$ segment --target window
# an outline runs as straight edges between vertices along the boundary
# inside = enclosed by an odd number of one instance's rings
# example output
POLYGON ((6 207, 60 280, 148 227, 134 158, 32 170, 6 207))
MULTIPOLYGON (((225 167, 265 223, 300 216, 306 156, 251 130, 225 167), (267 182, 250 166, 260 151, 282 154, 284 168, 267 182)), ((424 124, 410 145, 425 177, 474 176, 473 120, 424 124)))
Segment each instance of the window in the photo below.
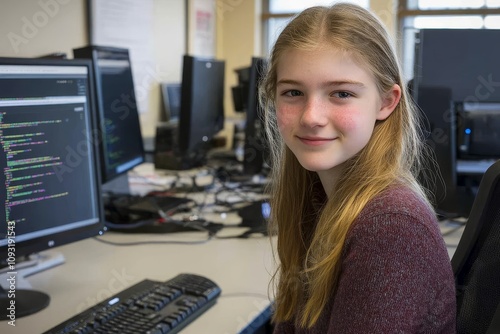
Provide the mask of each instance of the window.
POLYGON ((411 79, 413 76, 415 34, 419 29, 432 28, 467 29, 500 29, 500 0, 399 0, 399 7, 398 15, 399 27, 399 34, 403 39, 403 43, 401 46, 401 52, 403 59, 403 66, 406 79, 411 79))
MULTIPOLYGON (((402 60, 405 79, 410 80, 413 76, 413 67, 415 34, 419 29, 430 28, 471 29, 500 29, 500 0, 392 0, 398 3, 397 21, 398 25, 396 40, 401 41, 398 50, 402 60)), ((329 5, 339 1, 325 0, 263 0, 263 53, 268 55, 278 35, 291 18, 303 9, 316 5, 329 5)), ((347 0, 370 9, 370 0, 347 0)))
MULTIPOLYGON (((301 11, 309 7, 320 5, 328 6, 341 1, 323 0, 296 0, 292 1, 288 0, 264 0, 263 26, 264 38, 263 37, 264 45, 264 53, 268 55, 276 39, 281 31, 286 25, 292 17, 301 11)), ((346 2, 355 3, 365 8, 369 8, 369 0, 350 0, 346 2)))

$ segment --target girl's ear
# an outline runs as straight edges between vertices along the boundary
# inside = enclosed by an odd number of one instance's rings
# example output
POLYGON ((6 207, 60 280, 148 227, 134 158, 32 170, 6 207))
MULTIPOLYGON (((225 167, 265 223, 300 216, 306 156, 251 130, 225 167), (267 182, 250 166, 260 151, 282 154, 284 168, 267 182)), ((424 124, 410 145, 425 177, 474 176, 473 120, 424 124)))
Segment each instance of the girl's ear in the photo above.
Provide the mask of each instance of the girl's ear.
POLYGON ((400 100, 401 96, 401 89, 398 84, 394 84, 392 88, 386 94, 382 99, 380 110, 378 111, 377 120, 384 120, 391 114, 398 104, 400 100))

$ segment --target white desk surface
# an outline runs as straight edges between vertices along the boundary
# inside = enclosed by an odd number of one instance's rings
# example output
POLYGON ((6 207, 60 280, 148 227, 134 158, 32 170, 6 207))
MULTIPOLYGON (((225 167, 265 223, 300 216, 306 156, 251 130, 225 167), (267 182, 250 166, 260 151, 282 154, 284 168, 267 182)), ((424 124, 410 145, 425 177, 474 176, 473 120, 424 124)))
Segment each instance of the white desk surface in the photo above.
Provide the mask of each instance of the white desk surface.
MULTIPOLYGON (((216 304, 183 330, 182 334, 199 333, 229 334, 237 333, 269 306, 268 287, 273 266, 270 240, 266 237, 248 239, 213 239, 204 244, 192 245, 167 245, 115 246, 102 243, 93 239, 83 240, 54 249, 65 255, 66 263, 29 277, 28 280, 34 289, 48 293, 51 298, 50 305, 45 309, 31 316, 16 319, 16 327, 9 326, 6 321, 0 322, 0 333, 37 334, 49 329, 100 301, 146 278, 154 280, 164 281, 180 273, 193 273, 208 277, 221 287, 222 293, 216 304)), ((207 234, 203 232, 191 232, 174 235, 126 235, 115 233, 109 233, 102 238, 110 241, 123 242, 162 240, 183 240, 190 241, 203 240, 207 234)))

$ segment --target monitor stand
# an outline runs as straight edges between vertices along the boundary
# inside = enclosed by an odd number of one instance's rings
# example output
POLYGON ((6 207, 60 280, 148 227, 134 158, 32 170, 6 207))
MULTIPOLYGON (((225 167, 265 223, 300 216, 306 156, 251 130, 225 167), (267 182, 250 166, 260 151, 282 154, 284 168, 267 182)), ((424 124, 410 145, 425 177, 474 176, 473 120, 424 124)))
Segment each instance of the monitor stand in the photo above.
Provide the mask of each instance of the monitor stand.
POLYGON ((38 312, 48 306, 51 298, 46 293, 34 290, 26 279, 26 277, 51 268, 64 263, 64 256, 58 252, 44 252, 30 256, 24 260, 16 260, 15 267, 5 267, 0 270, 0 281, 3 285, 0 285, 0 319, 9 321, 9 324, 15 325, 15 319, 22 317, 38 312))

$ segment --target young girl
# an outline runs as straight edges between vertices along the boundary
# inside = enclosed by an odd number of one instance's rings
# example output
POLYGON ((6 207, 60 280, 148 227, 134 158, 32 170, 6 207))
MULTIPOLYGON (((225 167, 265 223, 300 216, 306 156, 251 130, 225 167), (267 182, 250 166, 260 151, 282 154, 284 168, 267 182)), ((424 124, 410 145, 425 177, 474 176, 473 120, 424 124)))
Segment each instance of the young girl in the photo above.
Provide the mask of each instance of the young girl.
POLYGON ((267 131, 273 153, 272 172, 271 227, 277 234, 277 252, 280 264, 275 277, 277 284, 274 319, 276 333, 455 333, 455 295, 454 280, 450 262, 433 210, 416 178, 418 161, 421 156, 422 138, 418 129, 417 113, 406 92, 397 60, 386 32, 380 22, 364 8, 349 4, 338 4, 329 8, 316 7, 305 10, 289 23, 277 40, 269 60, 269 69, 261 85, 260 98, 265 110, 267 131))

